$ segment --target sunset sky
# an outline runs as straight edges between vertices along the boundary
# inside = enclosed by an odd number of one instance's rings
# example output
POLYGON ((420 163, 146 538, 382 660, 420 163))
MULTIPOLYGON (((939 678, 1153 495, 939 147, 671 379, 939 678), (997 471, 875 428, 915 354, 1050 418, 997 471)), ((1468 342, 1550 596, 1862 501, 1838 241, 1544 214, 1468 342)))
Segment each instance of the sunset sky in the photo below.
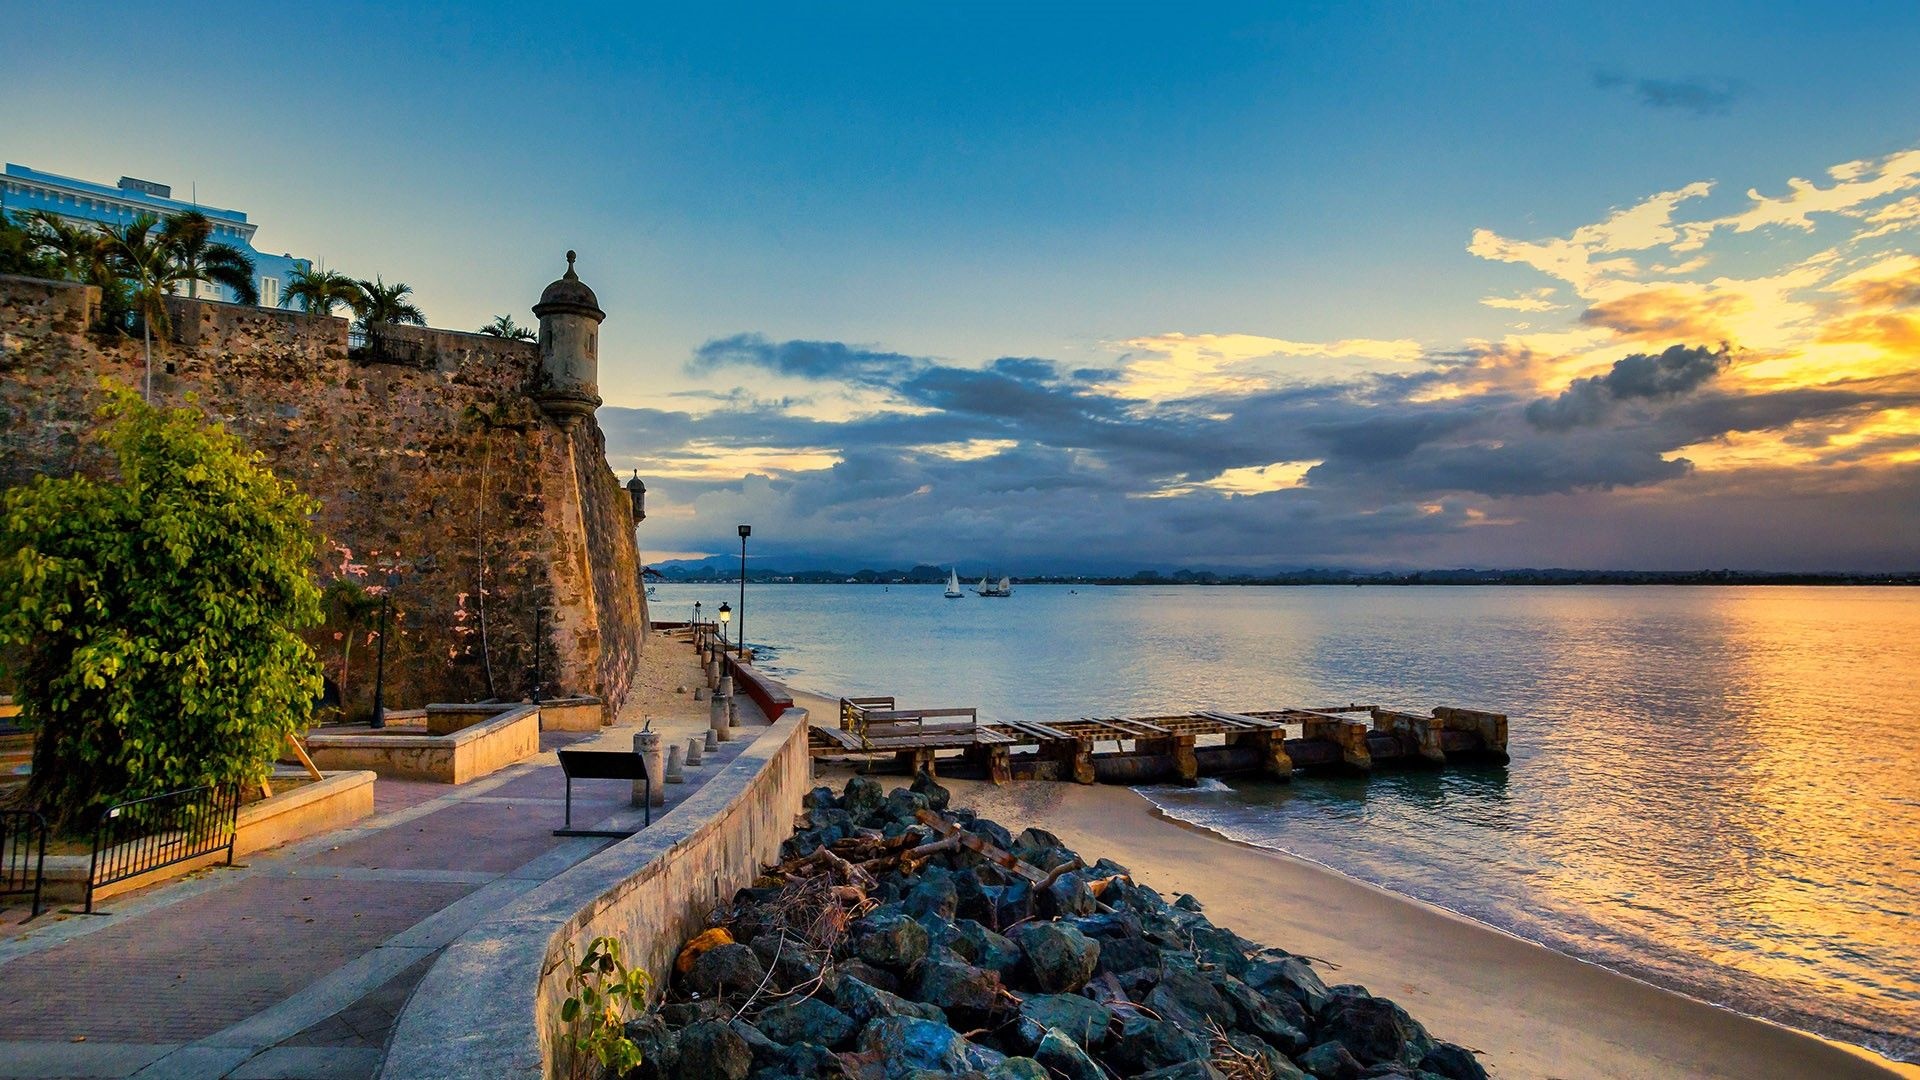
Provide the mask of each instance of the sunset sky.
POLYGON ((571 246, 605 310, 600 414, 616 470, 639 469, 651 492, 641 543, 650 560, 730 550, 736 521, 754 522, 757 554, 773 565, 875 566, 930 562, 1019 573, 1170 568, 1516 566, 1920 570, 1920 7, 1912 4, 1294 5, 1228 7, 820 5, 694 13, 687 7, 466 5, 402 17, 380 7, 198 6, 188 18, 77 4, 7 4, 0 158, 82 178, 146 177, 252 215, 260 247, 413 284, 434 325, 464 328, 529 307, 571 246))

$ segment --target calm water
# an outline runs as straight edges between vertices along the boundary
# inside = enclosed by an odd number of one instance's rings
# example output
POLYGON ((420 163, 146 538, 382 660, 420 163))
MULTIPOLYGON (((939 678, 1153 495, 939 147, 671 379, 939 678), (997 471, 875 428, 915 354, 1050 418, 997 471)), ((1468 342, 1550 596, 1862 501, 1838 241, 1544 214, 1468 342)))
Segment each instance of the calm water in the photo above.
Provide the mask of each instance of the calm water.
MULTIPOLYGON (((1290 786, 1249 781, 1146 792, 1170 813, 1245 841, 1285 850, 1593 961, 1739 1009, 1915 1061, 1920 1053, 1920 591, 1892 589, 1706 588, 1019 588, 1011 599, 942 600, 938 587, 751 586, 748 596, 748 639, 773 648, 767 664, 798 685, 828 693, 893 693, 915 705, 979 705, 982 715, 1033 718, 1356 702, 1426 709, 1438 703, 1490 708, 1512 716, 1512 764, 1506 770, 1384 773, 1368 781, 1305 779, 1290 786)), ((683 619, 696 598, 713 608, 735 594, 720 587, 662 586, 654 616, 683 619)))

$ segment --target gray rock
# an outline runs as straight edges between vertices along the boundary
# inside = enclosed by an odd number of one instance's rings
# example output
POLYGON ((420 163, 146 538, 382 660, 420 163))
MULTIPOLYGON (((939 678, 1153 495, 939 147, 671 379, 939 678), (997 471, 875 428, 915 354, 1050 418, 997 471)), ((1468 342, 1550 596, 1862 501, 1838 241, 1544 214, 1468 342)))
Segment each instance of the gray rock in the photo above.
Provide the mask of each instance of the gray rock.
POLYGON ((1234 1008, 1208 980, 1196 973, 1178 970, 1164 972, 1159 983, 1147 996, 1145 1004, 1162 1017, 1179 1020, 1196 1029, 1203 1029, 1206 1020, 1212 1019, 1224 1027, 1231 1027, 1235 1022, 1234 1008))
POLYGON ((938 1006, 950 1015, 957 1013, 980 1019, 999 1008, 1002 990, 999 974, 956 960, 930 960, 920 966, 920 976, 915 997, 920 1001, 938 1006))
POLYGON ((926 797, 930 809, 937 812, 947 810, 951 800, 950 792, 942 786, 924 769, 916 774, 911 787, 912 791, 926 797))
POLYGON ((727 1023, 749 1048, 755 1069, 778 1068, 785 1064, 787 1057, 787 1047, 771 1038, 754 1025, 742 1020, 732 1020, 727 1023))
POLYGON ((956 917, 959 904, 958 890, 951 875, 934 867, 929 867, 907 893, 904 902, 907 913, 916 916, 932 915, 942 920, 951 921, 956 917))
POLYGON ((930 809, 929 799, 923 794, 903 788, 895 788, 887 797, 881 812, 890 822, 906 827, 910 827, 918 823, 917 811, 930 809))
POLYGON ((1018 1007, 1022 1022, 1019 1026, 1021 1033, 1030 1033, 1030 1038, 1022 1041, 1035 1046, 1048 1029, 1057 1029, 1065 1032, 1084 1048, 1097 1048, 1104 1042, 1112 1022, 1112 1013, 1106 1006, 1089 998, 1073 994, 1044 994, 1027 997, 1018 1007))
POLYGON ((1219 968, 1236 977, 1245 974, 1249 966, 1243 939, 1227 930, 1208 926, 1194 928, 1190 933, 1193 949, 1201 961, 1219 968))
POLYGON ((1003 1064, 1008 1059, 1006 1054, 992 1048, 969 1041, 965 1043, 964 1055, 968 1068, 981 1073, 987 1073, 1003 1064))
POLYGON ((854 978, 870 986, 894 994, 900 993, 903 988, 898 977, 892 973, 854 957, 838 961, 834 965, 835 972, 839 975, 854 978))
POLYGON ((1017 944, 973 919, 961 919, 954 924, 955 934, 947 943, 953 952, 974 965, 999 973, 1004 977, 1015 969, 1024 957, 1017 944))
POLYGON ((864 1027, 879 1019, 891 1017, 907 1017, 945 1023, 946 1016, 937 1006, 908 1000, 845 975, 839 975, 833 980, 832 991, 836 1005, 864 1027))
POLYGON ((853 1037, 859 1026, 854 1019, 836 1007, 816 998, 802 998, 782 1002, 761 1011, 756 1022, 761 1031, 776 1042, 788 1044, 810 1042, 833 1048, 841 1046, 853 1037))
POLYGON ((1036 985, 1043 991, 1057 993, 1078 991, 1094 975, 1101 946, 1071 926, 1055 923, 1026 923, 1019 929, 1017 939, 1026 959, 1026 965, 1036 985))
POLYGON ((885 801, 885 796, 880 785, 867 777, 856 776, 848 779, 840 805, 858 820, 865 822, 877 815, 885 801))
POLYGON ((1160 950, 1140 937, 1100 938, 1100 953, 1097 963, 1097 971, 1118 973, 1143 968, 1157 968, 1160 958, 1160 950))
POLYGON ((1107 1080, 1105 1072, 1068 1034, 1058 1029, 1050 1029, 1043 1036, 1033 1054, 1033 1058, 1052 1072, 1068 1080, 1107 1080))
POLYGON ((1329 1041, 1315 1046, 1294 1059, 1296 1064, 1310 1073, 1318 1080, 1357 1080, 1365 1069, 1341 1043, 1329 1041))
POLYGON ((1416 1067, 1436 1045, 1425 1029, 1403 1009, 1389 999, 1337 993, 1320 1017, 1318 1038, 1340 1042, 1364 1067, 1388 1062, 1416 1067))
POLYGON ((1083 874, 1076 872, 1062 875, 1047 890, 1048 905, 1055 916, 1064 917, 1091 915, 1098 910, 1098 903, 1091 891, 1083 874))
POLYGON ((921 1069, 945 1072, 959 1072, 966 1069, 966 1041, 955 1031, 943 1023, 906 1016, 885 1016, 870 1022, 861 1030, 858 1045, 862 1052, 879 1055, 889 1077, 901 1076, 913 1070, 921 1069))
POLYGON ((1299 957, 1290 956, 1278 959, 1261 959, 1250 964, 1242 981, 1264 994, 1284 993, 1300 1004, 1308 1013, 1317 1015, 1331 997, 1330 990, 1306 961, 1299 957))
POLYGON ((1146 1072, 1206 1055, 1208 1046, 1198 1035, 1168 1020, 1135 1015, 1123 1022, 1118 1032, 1112 1034, 1104 1057, 1124 1068, 1126 1074, 1146 1072))
POLYGON ((707 1019, 689 1026, 680 1034, 677 1076, 690 1080, 745 1080, 753 1065, 753 1054, 746 1040, 727 1022, 707 1019))
POLYGON ((803 805, 806 809, 815 811, 820 810, 838 808, 838 800, 831 788, 823 785, 815 788, 803 798, 803 805))
POLYGON ((1437 1041, 1418 1064, 1421 1070, 1452 1080, 1486 1080, 1488 1074, 1472 1052, 1455 1044, 1437 1041))
POLYGON ((1198 900, 1189 894, 1182 893, 1177 895, 1172 905, 1183 911, 1198 913, 1204 911, 1204 905, 1198 900))
POLYGON ((854 950, 860 959, 896 972, 903 972, 924 960, 928 953, 930 941, 927 931, 913 919, 903 914, 891 915, 871 915, 855 922, 850 933, 854 950))
POLYGON ((1043 1065, 1029 1057, 1016 1056, 1006 1058, 1001 1064, 988 1071, 988 1080, 1049 1080, 1049 1075, 1043 1065))
POLYGON ((1225 1076, 1206 1059, 1194 1059, 1141 1074, 1137 1080, 1225 1080, 1225 1076))
POLYGON ((750 947, 736 942, 718 946, 700 954, 688 971, 687 984, 694 991, 707 997, 738 993, 751 993, 766 977, 766 969, 750 947))
POLYGON ((629 1074, 628 1080, 669 1080, 679 1073, 679 1038, 677 1032, 670 1029, 668 1020, 662 1013, 650 1012, 626 1023, 624 1030, 626 1037, 634 1042, 641 1054, 641 1065, 629 1074))
MULTIPOLYGON (((1308 1036, 1303 1026, 1294 1022, 1276 1003, 1233 977, 1217 971, 1211 981, 1214 987, 1233 1009, 1234 1026, 1257 1035, 1278 1049, 1291 1053, 1303 1050, 1308 1046, 1308 1036)), ((1279 1000, 1291 1005, 1295 1013, 1304 1018, 1299 1006, 1282 995, 1279 1000)))

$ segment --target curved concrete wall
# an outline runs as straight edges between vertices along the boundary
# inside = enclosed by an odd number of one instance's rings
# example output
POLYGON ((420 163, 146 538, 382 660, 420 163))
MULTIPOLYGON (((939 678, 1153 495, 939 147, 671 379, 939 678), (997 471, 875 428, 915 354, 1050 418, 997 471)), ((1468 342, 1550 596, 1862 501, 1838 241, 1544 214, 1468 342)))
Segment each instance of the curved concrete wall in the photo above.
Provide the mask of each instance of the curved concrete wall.
POLYGON ((537 1078, 557 1076, 554 1046, 569 949, 577 955, 595 937, 611 934, 624 942, 631 962, 644 967, 663 983, 683 941, 704 927, 704 916, 776 859, 812 780, 805 709, 789 709, 700 790, 635 836, 611 846, 554 878, 453 942, 423 978, 398 1018, 381 1074, 382 1080, 446 1080, 450 1078, 537 1078))

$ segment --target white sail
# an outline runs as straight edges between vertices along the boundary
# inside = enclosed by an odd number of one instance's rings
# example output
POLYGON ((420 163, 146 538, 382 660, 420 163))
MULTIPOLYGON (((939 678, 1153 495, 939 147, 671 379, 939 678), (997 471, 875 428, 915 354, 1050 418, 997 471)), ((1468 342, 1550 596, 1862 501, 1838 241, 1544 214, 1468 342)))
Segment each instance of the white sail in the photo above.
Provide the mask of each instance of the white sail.
POLYGON ((1010 577, 1003 576, 1000 580, 998 587, 998 591, 1003 595, 1010 595, 1011 591, 1010 577))
POLYGON ((950 575, 946 590, 944 594, 945 598, 959 598, 963 596, 957 575, 957 570, 950 570, 950 575))

